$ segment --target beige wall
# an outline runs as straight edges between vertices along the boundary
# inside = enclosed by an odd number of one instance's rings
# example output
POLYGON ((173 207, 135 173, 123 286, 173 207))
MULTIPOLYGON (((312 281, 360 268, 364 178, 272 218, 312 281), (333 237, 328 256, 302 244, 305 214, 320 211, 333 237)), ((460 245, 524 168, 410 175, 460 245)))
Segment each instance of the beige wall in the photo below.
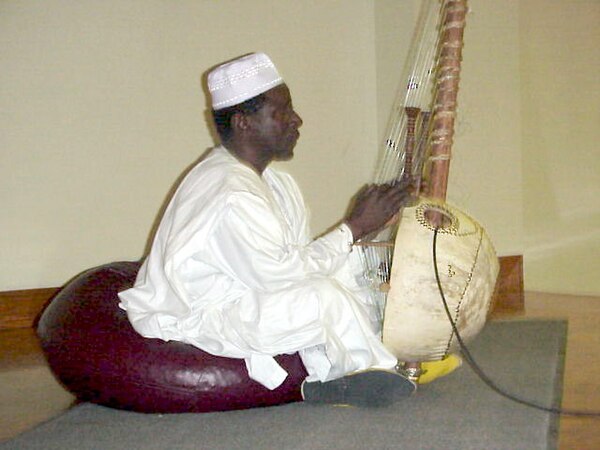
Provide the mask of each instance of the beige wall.
POLYGON ((578 0, 567 2, 556 0, 529 0, 520 2, 522 113, 524 199, 525 261, 526 287, 533 290, 600 295, 600 24, 600 2, 596 0, 578 0))
MULTIPOLYGON (((296 107, 305 121, 293 162, 278 166, 295 174, 313 211, 312 226, 317 233, 341 217, 351 194, 372 176, 378 146, 396 88, 420 2, 416 0, 252 0, 177 0, 109 0, 94 2, 15 0, 0 2, 0 118, 0 290, 59 285, 86 267, 121 259, 136 259, 142 254, 154 220, 177 177, 213 143, 205 123, 205 99, 199 76, 214 63, 257 49, 271 54, 291 87, 296 107)), ((598 77, 597 29, 598 1, 569 1, 569 8, 555 0, 507 0, 500 9, 494 0, 472 0, 465 41, 459 117, 449 197, 485 224, 500 254, 525 253, 527 289, 600 294, 598 282, 598 189, 598 77), (560 20, 568 9, 568 24, 560 20)))
POLYGON ((1 98, 0 145, 1 151, 0 290, 60 285, 76 273, 91 266, 115 260, 140 258, 153 222, 174 180, 213 143, 204 121, 205 97, 200 87, 200 75, 211 66, 226 59, 255 50, 269 53, 292 88, 296 106, 305 121, 294 161, 284 166, 297 177, 313 210, 313 228, 318 232, 342 217, 348 198, 370 175, 376 135, 376 115, 373 16, 371 1, 283 1, 185 0, 169 2, 160 0, 46 1, 18 0, 0 2, 0 80, 1 98))

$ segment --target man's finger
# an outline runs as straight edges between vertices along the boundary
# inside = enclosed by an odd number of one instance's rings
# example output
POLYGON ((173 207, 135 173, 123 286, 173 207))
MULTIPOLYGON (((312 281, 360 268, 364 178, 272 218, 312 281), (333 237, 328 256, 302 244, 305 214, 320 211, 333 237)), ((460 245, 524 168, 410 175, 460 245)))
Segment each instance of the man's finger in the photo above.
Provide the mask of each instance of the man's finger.
POLYGON ((384 228, 388 227, 398 222, 400 216, 399 212, 397 212, 385 223, 384 228))

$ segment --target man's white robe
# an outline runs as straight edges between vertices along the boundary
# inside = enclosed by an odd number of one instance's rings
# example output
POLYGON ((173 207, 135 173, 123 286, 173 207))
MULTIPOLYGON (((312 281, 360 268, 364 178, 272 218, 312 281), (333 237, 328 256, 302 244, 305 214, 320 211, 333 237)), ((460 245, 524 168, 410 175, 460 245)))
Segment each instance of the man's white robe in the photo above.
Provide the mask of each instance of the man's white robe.
POLYGON ((121 307, 125 309, 135 330, 145 337, 186 342, 214 355, 245 359, 250 377, 271 389, 281 385, 287 374, 271 356, 299 351, 309 374, 308 380, 331 380, 351 372, 371 367, 392 368, 397 362, 381 343, 379 316, 367 288, 358 283, 362 269, 357 253, 352 251, 352 233, 345 224, 315 240, 310 239, 307 211, 298 186, 290 175, 268 168, 260 176, 254 169, 238 160, 223 147, 217 147, 186 176, 173 197, 162 219, 149 254, 142 266, 133 287, 119 294, 121 307))

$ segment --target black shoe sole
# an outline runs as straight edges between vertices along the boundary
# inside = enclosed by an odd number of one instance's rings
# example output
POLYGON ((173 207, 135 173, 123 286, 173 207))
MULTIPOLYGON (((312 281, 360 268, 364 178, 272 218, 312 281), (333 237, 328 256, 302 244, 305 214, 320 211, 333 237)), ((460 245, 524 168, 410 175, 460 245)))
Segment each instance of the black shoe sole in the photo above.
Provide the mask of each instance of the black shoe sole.
POLYGON ((304 382, 302 386, 302 393, 304 401, 313 403, 367 407, 376 407, 387 406, 411 395, 416 389, 416 384, 398 373, 391 371, 373 369, 353 374, 334 380, 326 382, 304 382))

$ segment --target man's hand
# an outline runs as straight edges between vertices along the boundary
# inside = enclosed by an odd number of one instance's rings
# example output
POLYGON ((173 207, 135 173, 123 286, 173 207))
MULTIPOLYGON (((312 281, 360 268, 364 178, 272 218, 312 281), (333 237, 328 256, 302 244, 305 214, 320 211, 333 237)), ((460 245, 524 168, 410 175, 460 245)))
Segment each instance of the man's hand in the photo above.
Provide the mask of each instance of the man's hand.
POLYGON ((415 196, 415 190, 414 186, 406 182, 398 182, 389 184, 375 185, 369 185, 364 188, 357 194, 352 208, 345 221, 352 231, 354 239, 357 240, 368 234, 378 230, 391 221, 394 216, 398 213, 400 209, 413 201, 415 196))

